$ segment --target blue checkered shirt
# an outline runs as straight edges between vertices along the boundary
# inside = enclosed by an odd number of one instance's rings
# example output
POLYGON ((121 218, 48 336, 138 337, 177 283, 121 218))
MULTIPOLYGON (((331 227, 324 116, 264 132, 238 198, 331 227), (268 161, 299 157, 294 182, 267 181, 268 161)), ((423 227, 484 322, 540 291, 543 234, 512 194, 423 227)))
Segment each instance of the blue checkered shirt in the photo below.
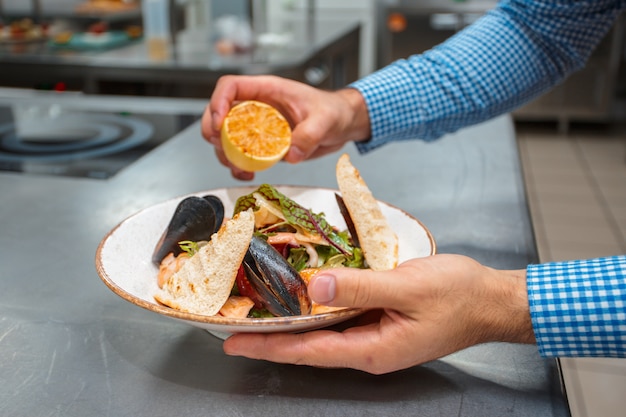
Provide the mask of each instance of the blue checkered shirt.
POLYGON ((626 357, 626 255, 603 258, 532 265, 527 266, 527 282, 530 310, 535 335, 540 352, 544 356, 559 356, 582 357, 587 356, 626 357))
MULTIPOLYGON (((360 152, 367 152, 392 141, 415 139, 432 140, 464 127, 487 120, 510 111, 537 97, 564 80, 571 73, 583 67, 596 46, 607 33, 620 13, 626 9, 626 0, 591 0, 587 1, 547 0, 504 0, 475 23, 440 45, 422 54, 400 60, 350 85, 361 92, 367 104, 372 134, 368 141, 356 143, 360 152)), ((540 352, 545 356, 595 356, 626 357, 626 256, 592 260, 533 265, 527 268, 529 302, 533 326, 540 352)))
POLYGON ((564 80, 566 76, 583 67, 593 50, 607 33, 622 10, 626 10, 626 0, 590 0, 586 1, 562 0, 504 0, 479 20, 442 44, 422 54, 400 60, 350 85, 362 92, 367 104, 372 132, 371 139, 356 144, 360 152, 366 152, 391 141, 420 138, 431 140, 469 125, 475 124, 508 112, 535 98, 564 80))

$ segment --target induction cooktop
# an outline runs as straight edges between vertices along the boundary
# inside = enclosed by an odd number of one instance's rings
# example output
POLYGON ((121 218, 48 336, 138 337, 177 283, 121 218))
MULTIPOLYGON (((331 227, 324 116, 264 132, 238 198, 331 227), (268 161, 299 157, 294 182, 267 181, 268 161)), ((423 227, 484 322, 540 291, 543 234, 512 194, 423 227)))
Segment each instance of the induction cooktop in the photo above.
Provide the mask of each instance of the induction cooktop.
POLYGON ((139 108, 116 110, 91 109, 87 107, 71 106, 56 103, 18 102, 9 104, 0 102, 0 171, 9 171, 37 175, 50 175, 107 179, 186 128, 201 117, 201 112, 171 110, 167 112, 153 112, 139 108))

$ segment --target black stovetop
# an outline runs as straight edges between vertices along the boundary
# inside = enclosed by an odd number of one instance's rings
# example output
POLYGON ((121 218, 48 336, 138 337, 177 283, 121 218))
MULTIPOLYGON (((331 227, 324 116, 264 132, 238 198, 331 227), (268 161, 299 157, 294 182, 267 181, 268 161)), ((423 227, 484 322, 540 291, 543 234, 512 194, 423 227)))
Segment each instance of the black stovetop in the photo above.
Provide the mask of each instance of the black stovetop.
POLYGON ((119 112, 71 108, 56 104, 37 104, 18 102, 11 104, 0 104, 0 171, 10 171, 38 175, 52 175, 106 179, 111 177, 200 118, 200 114, 174 112, 167 114, 136 110, 119 112))

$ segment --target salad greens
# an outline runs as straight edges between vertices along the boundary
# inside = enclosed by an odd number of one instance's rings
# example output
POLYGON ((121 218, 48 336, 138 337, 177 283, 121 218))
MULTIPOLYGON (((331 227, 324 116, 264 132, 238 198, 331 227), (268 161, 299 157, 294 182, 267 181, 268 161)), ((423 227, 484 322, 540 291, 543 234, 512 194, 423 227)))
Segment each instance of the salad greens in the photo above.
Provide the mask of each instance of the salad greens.
MULTIPOLYGON (((251 208, 256 212, 262 208, 272 214, 275 221, 257 230, 257 232, 268 237, 276 233, 287 231, 291 231, 297 234, 312 237, 312 242, 316 240, 320 243, 314 245, 318 258, 318 268, 345 266, 359 268, 365 267, 365 261, 361 249, 354 244, 352 239, 347 231, 338 231, 327 222, 323 213, 315 213, 292 200, 268 184, 262 184, 256 191, 241 197, 236 201, 233 215, 251 208)), ((305 268, 309 259, 309 255, 304 247, 292 247, 286 257, 289 262, 299 271, 305 268)))

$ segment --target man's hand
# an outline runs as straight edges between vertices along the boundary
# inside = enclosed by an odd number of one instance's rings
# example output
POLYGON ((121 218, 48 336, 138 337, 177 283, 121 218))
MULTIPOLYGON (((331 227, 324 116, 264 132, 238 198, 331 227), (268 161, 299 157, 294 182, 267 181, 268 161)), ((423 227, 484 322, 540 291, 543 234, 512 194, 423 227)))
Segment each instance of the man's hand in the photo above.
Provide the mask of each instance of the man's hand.
POLYGON ((526 293, 525 270, 501 271, 486 267, 467 257, 456 255, 436 255, 430 257, 410 260, 389 271, 380 272, 346 268, 323 271, 313 278, 309 286, 309 294, 315 302, 332 306, 357 307, 372 309, 357 326, 342 331, 320 330, 297 334, 235 334, 223 343, 226 354, 278 362, 327 367, 353 368, 376 374, 391 372, 433 360, 473 345, 494 341, 525 343, 535 343, 526 293))
POLYGON ((302 83, 274 76, 225 76, 219 79, 209 105, 205 111, 202 120, 202 132, 204 137, 215 146, 217 156, 220 162, 231 169, 233 177, 243 180, 251 180, 255 177, 252 172, 242 171, 231 165, 226 158, 221 147, 220 131, 224 118, 233 105, 244 100, 258 100, 271 105, 279 110, 288 120, 292 128, 292 145, 284 160, 291 163, 296 163, 337 151, 343 147, 346 142, 363 140, 369 138, 370 134, 369 118, 363 97, 355 89, 347 89, 331 92, 320 90, 302 83))

